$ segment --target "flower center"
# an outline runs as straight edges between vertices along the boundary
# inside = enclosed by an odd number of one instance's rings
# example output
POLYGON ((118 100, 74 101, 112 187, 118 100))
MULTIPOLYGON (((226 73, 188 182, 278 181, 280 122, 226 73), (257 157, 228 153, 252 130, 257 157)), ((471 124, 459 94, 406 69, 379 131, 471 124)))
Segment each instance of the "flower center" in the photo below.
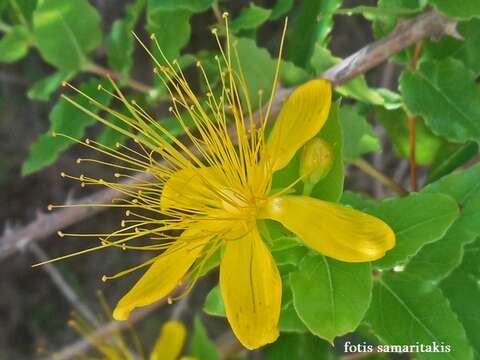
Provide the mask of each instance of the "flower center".
POLYGON ((225 189, 221 191, 222 204, 224 209, 228 214, 232 215, 232 218, 236 218, 239 220, 243 220, 248 222, 255 221, 257 217, 258 211, 262 206, 261 206, 266 200, 262 197, 255 196, 253 193, 247 191, 243 192, 238 192, 232 189, 225 189))

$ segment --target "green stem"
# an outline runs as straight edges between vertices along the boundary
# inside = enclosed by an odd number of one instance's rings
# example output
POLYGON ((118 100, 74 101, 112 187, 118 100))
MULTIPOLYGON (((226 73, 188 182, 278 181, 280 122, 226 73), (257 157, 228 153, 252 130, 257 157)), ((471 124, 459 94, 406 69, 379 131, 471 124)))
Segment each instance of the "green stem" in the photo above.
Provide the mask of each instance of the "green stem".
POLYGON ((310 196, 316 184, 308 181, 305 181, 304 184, 302 195, 306 196, 310 196))
POLYGON ((17 16, 19 20, 23 25, 29 29, 29 25, 27 20, 21 10, 21 9, 16 0, 10 0, 10 4, 17 16))
POLYGON ((271 247, 273 244, 273 240, 270 235, 267 224, 266 223, 264 220, 258 220, 257 223, 258 228, 263 240, 265 240, 271 247))

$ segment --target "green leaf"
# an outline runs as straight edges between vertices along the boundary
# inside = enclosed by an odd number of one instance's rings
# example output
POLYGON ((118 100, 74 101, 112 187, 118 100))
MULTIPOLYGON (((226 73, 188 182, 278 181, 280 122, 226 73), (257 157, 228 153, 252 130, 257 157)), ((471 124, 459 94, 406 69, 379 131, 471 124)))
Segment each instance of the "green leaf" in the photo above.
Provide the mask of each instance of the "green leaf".
POLYGON ((394 248, 388 251, 386 255, 373 263, 374 268, 381 269, 390 269, 397 265, 405 263, 425 245, 435 241, 442 237, 458 215, 458 208, 454 199, 448 195, 438 194, 415 193, 403 198, 393 198, 384 200, 374 207, 365 209, 365 211, 380 218, 388 224, 396 234, 396 243, 394 248))
POLYGON ((186 10, 190 12, 195 13, 202 12, 206 10, 213 4, 214 0, 148 0, 148 6, 151 11, 177 10, 186 10))
POLYGON ((349 191, 344 191, 340 200, 340 203, 346 205, 350 206, 354 208, 362 211, 367 208, 372 208, 377 206, 378 202, 373 199, 366 197, 366 195, 360 193, 349 191))
POLYGON ((306 67, 314 51, 315 44, 324 45, 327 43, 327 39, 333 25, 332 14, 340 5, 341 1, 337 0, 326 0, 322 1, 314 0, 306 0, 301 2, 299 14, 287 38, 286 45, 285 59, 294 63, 300 67, 306 67))
POLYGON ((467 246, 465 250, 465 256, 461 265, 447 278, 441 284, 441 288, 448 299, 452 308, 465 328, 467 337, 474 349, 476 358, 480 357, 480 332, 477 330, 480 329, 480 318, 475 314, 478 314, 478 305, 480 302, 480 274, 478 265, 480 262, 480 241, 477 241, 467 246))
POLYGON ((467 170, 449 175, 425 188, 421 192, 428 193, 439 193, 446 194, 454 198, 462 207, 462 212, 459 220, 465 230, 475 234, 480 233, 480 182, 477 181, 480 177, 480 164, 478 164, 467 170))
MULTIPOLYGON (((185 10, 162 10, 155 8, 154 10, 149 7, 147 11, 147 31, 155 35, 158 42, 164 54, 168 61, 178 58, 180 54, 180 50, 187 44, 190 38, 191 34, 190 17, 192 16, 192 12, 185 10)), ((164 62, 163 58, 158 52, 155 45, 153 45, 154 53, 157 59, 160 63, 164 62)))
POLYGON ((300 260, 305 256, 308 251, 306 247, 298 243, 297 245, 289 248, 281 249, 272 251, 272 255, 274 256, 275 261, 278 266, 285 265, 290 265, 296 267, 300 260))
MULTIPOLYGON (((397 155, 405 159, 409 159, 410 153, 410 149, 408 121, 406 112, 402 109, 398 109, 390 111, 382 108, 376 108, 377 120, 383 125, 387 132, 387 134, 393 144, 394 150, 397 155)), ((420 165, 426 165, 431 164, 442 147, 446 143, 443 139, 432 133, 425 124, 422 118, 417 117, 415 123, 415 153, 416 163, 420 165)))
POLYGON ((255 4, 251 3, 249 7, 243 8, 238 17, 232 20, 230 24, 230 29, 232 33, 236 33, 242 30, 249 30, 256 29, 264 23, 269 19, 272 11, 268 9, 257 6, 255 4))
POLYGON ((340 110, 340 118, 342 125, 344 140, 344 157, 346 161, 351 161, 367 153, 380 151, 381 149, 380 143, 378 138, 373 130, 372 126, 368 123, 366 119, 358 113, 358 108, 349 106, 343 106, 340 110))
POLYGON ((289 360, 293 359, 312 360, 331 360, 335 358, 328 343, 310 334, 281 334, 277 341, 267 347, 265 356, 266 360, 289 360))
POLYGON ((360 323, 369 305, 372 286, 371 268, 369 263, 345 263, 319 255, 311 255, 304 258, 300 264, 298 271, 290 274, 290 281, 294 302, 294 306, 299 316, 312 333, 332 343, 336 336, 342 335, 354 330, 360 323))
POLYGON ((207 295, 203 310, 208 314, 214 316, 218 316, 225 317, 226 315, 225 309, 221 292, 219 285, 217 285, 207 295))
POLYGON ((280 78, 283 85, 287 87, 291 87, 299 85, 307 81, 311 78, 310 74, 305 70, 297 66, 289 61, 282 61, 280 69, 280 78))
POLYGON ((356 99, 357 100, 369 104, 380 105, 384 105, 385 99, 376 91, 370 88, 367 83, 364 76, 360 76, 353 79, 348 82, 344 85, 337 87, 336 91, 343 96, 356 99))
POLYGON ((67 81, 71 79, 74 75, 74 73, 67 71, 58 71, 34 83, 28 91, 27 95, 30 99, 35 100, 46 101, 50 100, 51 96, 59 87, 63 81, 67 81))
POLYGON ((460 264, 463 254, 463 248, 465 244, 474 240, 480 233, 480 185, 478 181, 480 177, 480 164, 468 170, 449 175, 423 189, 421 193, 431 193, 448 195, 454 198, 461 207, 460 215, 453 225, 449 229, 443 238, 436 242, 426 246, 415 256, 407 266, 405 270, 409 273, 424 279, 428 279, 431 283, 436 283, 447 276, 452 270, 460 264))
POLYGON ((480 17, 480 3, 476 0, 464 0, 460 1, 440 0, 428 0, 433 5, 440 11, 451 17, 462 19, 469 19, 473 17, 480 17))
POLYGON ((86 0, 39 0, 38 5, 33 15, 33 28, 38 48, 43 58, 51 64, 62 70, 71 71, 77 71, 86 67, 89 64, 88 53, 100 44, 102 35, 101 28, 101 21, 100 16, 94 7, 86 0))
MULTIPOLYGON (((85 113, 63 98, 61 98, 52 109, 49 115, 50 124, 50 128, 46 133, 42 135, 32 144, 29 155, 22 166, 22 175, 27 175, 37 171, 55 162, 59 154, 68 148, 73 142, 61 136, 52 137, 52 132, 55 132, 67 135, 77 139, 82 139, 86 128, 97 121, 93 117, 85 113)), ((105 92, 96 90, 99 83, 98 79, 91 79, 79 88, 82 92, 94 98, 99 102, 107 106, 112 98, 105 92)), ((74 95, 72 99, 91 111, 97 112, 99 110, 82 95, 74 95)), ((102 85, 105 89, 110 86, 105 80, 102 85)))
MULTIPOLYGON (((271 56, 266 49, 259 48, 253 40, 242 38, 236 38, 235 41, 241 67, 241 70, 236 59, 232 59, 232 65, 234 70, 243 72, 248 89, 249 97, 253 108, 256 109, 259 104, 259 91, 263 91, 263 104, 270 94, 273 84, 275 72, 276 61, 271 56)), ((241 93, 242 99, 245 99, 245 94, 241 93)))
POLYGON ((293 296, 288 276, 284 276, 282 283, 282 304, 279 322, 278 326, 279 326, 280 331, 284 333, 286 332, 305 333, 309 331, 303 322, 299 317, 295 309, 293 302, 293 296))
POLYGON ((220 356, 214 342, 209 339, 207 332, 199 317, 195 316, 193 324, 193 333, 190 345, 190 355, 194 357, 198 360, 220 360, 220 356))
POLYGON ((396 12, 402 11, 406 15, 418 13, 426 7, 428 0, 379 0, 376 9, 376 15, 371 14, 370 18, 374 20, 374 31, 377 38, 384 36, 393 29, 397 20, 398 16, 393 13, 396 12))
POLYGON ((446 36, 439 41, 429 41, 426 45, 422 57, 431 60, 439 60, 449 58, 454 58, 463 62, 467 68, 473 71, 477 77, 480 75, 480 49, 477 44, 480 42, 480 19, 473 19, 467 22, 461 22, 457 25, 457 29, 463 38, 463 40, 459 40, 452 37, 446 36))
POLYGON ((137 0, 128 6, 125 19, 121 19, 117 20, 113 23, 111 31, 106 39, 106 50, 108 61, 112 69, 120 73, 127 78, 133 65, 134 39, 132 32, 146 4, 146 0, 137 0))
POLYGON ((9 5, 11 12, 11 17, 14 23, 20 23, 25 26, 28 26, 32 19, 32 14, 35 9, 37 5, 38 0, 3 0, 9 5))
POLYGON ((477 143, 473 142, 468 142, 468 143, 459 145, 457 144, 446 144, 440 148, 435 157, 429 170, 426 183, 431 183, 450 173, 473 158, 478 152, 479 148, 477 143))
POLYGON ((27 28, 22 25, 12 27, 1 39, 0 42, 0 62, 11 63, 19 60, 26 55, 31 44, 31 37, 27 28))
POLYGON ((339 112, 340 102, 338 101, 332 105, 328 119, 318 135, 320 137, 331 145, 333 152, 333 164, 331 169, 327 176, 326 176, 315 185, 310 196, 336 203, 339 199, 343 191, 344 177, 343 142, 343 133, 341 123, 339 117, 339 112))
POLYGON ((271 20, 276 20, 278 19, 284 15, 289 12, 293 5, 294 1, 295 0, 277 0, 272 10, 270 17, 271 20))
POLYGON ((384 275, 375 282, 373 291, 372 302, 366 317, 366 322, 370 324, 373 331, 383 343, 395 345, 411 345, 420 344, 426 346, 438 345, 451 346, 451 352, 445 352, 441 354, 432 352, 415 352, 415 358, 422 360, 450 359, 455 360, 473 360, 472 349, 467 341, 464 329, 449 305, 448 301, 438 288, 432 289, 428 283, 413 279, 401 273, 395 273, 384 275))
POLYGON ((418 71, 405 71, 400 78, 400 87, 406 105, 411 113, 422 116, 433 132, 446 138, 453 142, 464 142, 471 140, 480 141, 480 95, 480 91, 475 82, 470 71, 458 60, 449 59, 436 62, 422 62, 418 71))

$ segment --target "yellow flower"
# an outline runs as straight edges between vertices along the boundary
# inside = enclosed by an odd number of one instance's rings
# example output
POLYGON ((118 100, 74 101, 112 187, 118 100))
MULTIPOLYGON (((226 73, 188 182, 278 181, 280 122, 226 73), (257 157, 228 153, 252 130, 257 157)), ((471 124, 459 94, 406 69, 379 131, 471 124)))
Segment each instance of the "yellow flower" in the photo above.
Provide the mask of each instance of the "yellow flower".
POLYGON ((327 120, 331 103, 331 84, 325 80, 313 80, 297 88, 285 102, 268 138, 265 132, 272 105, 276 80, 265 111, 256 122, 234 44, 230 43, 227 26, 226 45, 217 59, 222 87, 217 93, 212 89, 201 63, 196 64, 204 76, 207 92, 204 102, 197 98, 176 62, 157 63, 156 72, 165 82, 171 94, 172 104, 170 110, 177 118, 194 148, 189 148, 134 102, 129 102, 117 87, 114 95, 129 111, 130 117, 106 107, 86 95, 93 104, 124 122, 132 131, 119 127, 80 105, 75 104, 99 120, 135 140, 139 150, 118 144, 113 150, 88 139, 84 144, 116 159, 117 163, 93 160, 119 169, 116 178, 127 177, 130 170, 150 175, 140 183, 123 183, 81 176, 77 178, 84 185, 103 185, 123 192, 130 199, 109 206, 125 208, 127 217, 120 229, 110 234, 97 234, 103 243, 99 246, 82 252, 113 246, 125 249, 164 251, 148 262, 109 278, 117 277, 143 266, 151 265, 131 290, 120 300, 113 313, 114 319, 125 320, 133 309, 150 304, 168 295, 187 277, 194 281, 199 277, 206 262, 216 251, 221 251, 220 285, 228 320, 236 336, 245 347, 253 349, 275 341, 279 334, 278 325, 282 292, 280 275, 273 258, 257 227, 257 222, 267 219, 277 221, 300 238, 310 248, 329 257, 348 262, 363 262, 378 259, 394 246, 395 240, 392 230, 381 220, 353 209, 305 196, 286 195, 292 187, 273 193, 271 187, 273 174, 286 166, 301 147, 318 133, 327 120), (186 117, 194 121, 193 129, 187 125, 186 117))
MULTIPOLYGON (((99 338, 93 336, 94 330, 87 322, 80 318, 76 317, 76 319, 70 321, 70 325, 86 338, 101 356, 99 359, 104 360, 124 360, 147 359, 138 338, 137 334, 134 333, 135 354, 131 351, 124 338, 119 333, 115 333, 110 339, 99 338)), ((181 356, 186 339, 186 328, 183 323, 175 320, 171 320, 163 324, 159 335, 148 357, 149 360, 195 360, 194 357, 181 356)), ((79 357, 79 359, 84 359, 87 357, 79 357)), ((88 359, 98 359, 92 358, 88 357, 88 359)), ((56 355, 53 355, 54 360, 56 355)))

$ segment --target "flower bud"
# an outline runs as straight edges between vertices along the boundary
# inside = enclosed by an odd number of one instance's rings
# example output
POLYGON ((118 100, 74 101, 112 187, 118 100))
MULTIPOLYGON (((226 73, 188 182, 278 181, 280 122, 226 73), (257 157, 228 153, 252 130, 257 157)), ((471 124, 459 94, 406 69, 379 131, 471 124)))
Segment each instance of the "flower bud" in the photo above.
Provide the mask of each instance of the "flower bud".
POLYGON ((333 163, 333 151, 331 145, 321 138, 315 137, 305 144, 302 151, 300 162, 300 175, 306 185, 308 183, 314 185, 326 176, 331 170, 333 163))

